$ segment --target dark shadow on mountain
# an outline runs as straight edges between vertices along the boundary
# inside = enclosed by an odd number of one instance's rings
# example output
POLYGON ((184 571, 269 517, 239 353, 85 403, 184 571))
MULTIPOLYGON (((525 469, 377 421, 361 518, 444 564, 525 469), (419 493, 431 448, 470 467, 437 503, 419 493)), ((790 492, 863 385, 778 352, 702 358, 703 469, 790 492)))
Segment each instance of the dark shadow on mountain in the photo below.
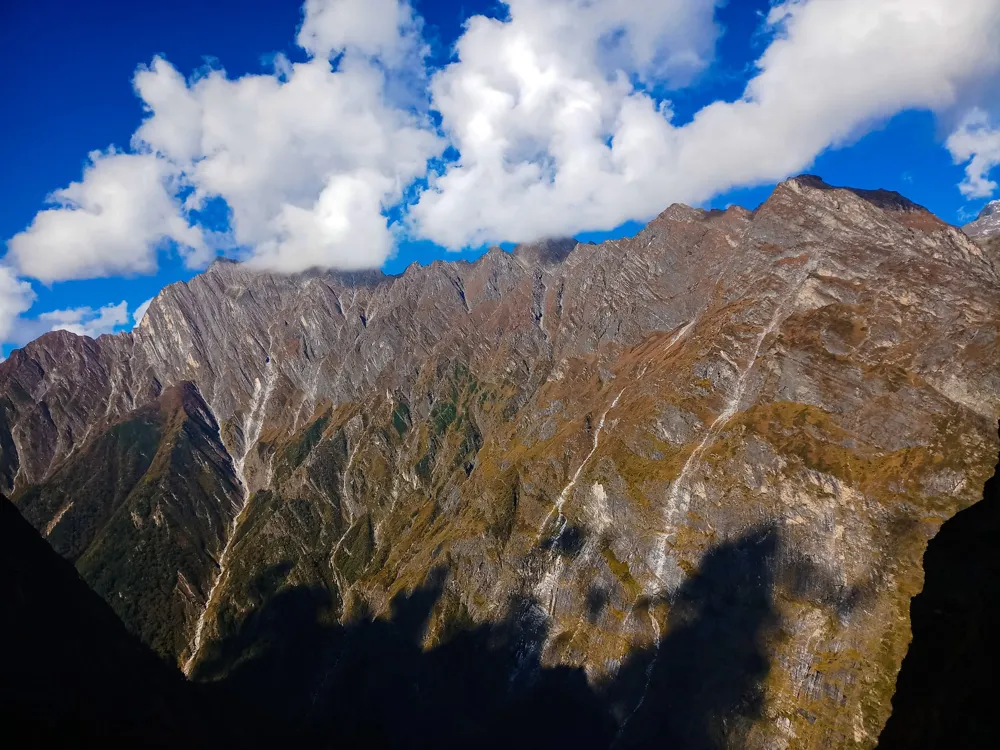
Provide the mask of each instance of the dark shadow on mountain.
MULTIPOLYGON (((210 680, 225 674, 219 686, 239 713, 252 719, 252 733, 264 746, 278 742, 299 747, 437 748, 444 747, 558 747, 589 748, 666 746, 708 749, 737 743, 761 710, 762 682, 769 670, 764 640, 776 620, 771 601, 778 533, 768 525, 707 552, 700 570, 673 594, 639 606, 632 616, 649 617, 649 607, 660 602, 669 605, 668 627, 658 647, 633 652, 612 681, 592 687, 582 669, 542 666, 541 655, 549 634, 549 619, 532 598, 512 598, 503 621, 452 632, 429 649, 423 644, 438 609, 452 596, 444 570, 434 570, 422 587, 394 599, 386 616, 339 625, 334 617, 339 605, 329 591, 305 587, 284 588, 250 614, 221 643, 208 647, 196 677, 210 680)), ((603 608, 605 594, 595 590, 587 599, 592 618, 603 608)))
MULTIPOLYGON (((340 602, 332 592, 318 587, 288 586, 289 564, 264 569, 250 588, 255 606, 237 621, 220 618, 220 642, 207 644, 192 684, 129 635, 110 609, 19 515, 14 507, 2 501, 4 547, 0 549, 2 593, 2 717, 5 727, 28 731, 37 746, 180 747, 550 748, 667 747, 704 748, 738 745, 761 710, 762 682, 770 670, 764 643, 775 620, 771 599, 779 537, 773 526, 759 528, 708 551, 700 567, 677 591, 638 603, 631 616, 643 618, 669 611, 665 632, 657 646, 633 651, 610 682, 593 685, 580 668, 544 666, 542 657, 551 621, 531 597, 513 597, 502 621, 473 626, 442 568, 431 572, 422 586, 394 598, 387 612, 339 623, 340 602)), ((607 593, 593 588, 587 600, 588 616, 596 620, 607 603, 607 593)))
POLYGON ((1000 478, 996 475, 986 483, 982 501, 948 520, 928 546, 924 559, 925 582, 923 591, 911 601, 911 623, 913 639, 898 676, 892 713, 880 737, 879 748, 990 748, 998 746, 995 710, 1000 701, 1000 518, 1000 478))
POLYGON ((72 564, 60 557, 6 498, 0 496, 0 732, 8 747, 67 748, 163 748, 212 746, 224 737, 240 741, 240 728, 216 708, 205 687, 186 682, 178 669, 162 661, 125 628, 109 605, 87 586, 72 564))
MULTIPOLYGON (((742 739, 753 720, 760 717, 763 704, 763 684, 770 667, 764 640, 777 621, 772 603, 775 563, 779 540, 774 526, 763 526, 733 542, 720 545, 705 556, 699 571, 688 579, 670 599, 667 632, 649 666, 644 700, 634 714, 627 720, 616 745, 625 749, 658 746, 685 748, 711 748, 742 745, 742 739)), ((630 688, 627 666, 619 678, 630 688)))
POLYGON ((585 541, 583 529, 565 522, 561 515, 557 520, 559 526, 552 535, 545 538, 540 545, 543 550, 550 550, 561 556, 568 557, 575 557, 583 548, 585 541))
POLYGON ((547 633, 544 613, 528 601, 515 603, 504 622, 461 631, 437 647, 425 651, 423 643, 436 604, 443 598, 446 580, 443 570, 435 570, 418 590, 395 597, 387 618, 365 619, 343 627, 331 619, 337 605, 328 592, 303 586, 284 590, 246 618, 234 634, 210 650, 197 675, 206 678, 224 669, 227 674, 220 686, 230 704, 244 707, 255 723, 254 732, 263 747, 277 742, 298 747, 378 747, 411 748, 523 745, 526 730, 534 742, 584 748, 606 746, 614 732, 614 723, 580 670, 542 668, 538 658, 547 633), (235 657, 235 666, 223 666, 235 657))
POLYGON ((779 566, 777 586, 792 598, 803 601, 809 601, 826 608, 842 620, 846 618, 856 609, 872 601, 878 593, 870 581, 857 585, 847 585, 835 579, 824 565, 804 555, 799 550, 785 549, 783 556, 783 563, 779 566))
POLYGON ((588 623, 595 624, 608 603, 609 599, 607 591, 596 585, 592 585, 588 590, 585 602, 586 606, 588 623))

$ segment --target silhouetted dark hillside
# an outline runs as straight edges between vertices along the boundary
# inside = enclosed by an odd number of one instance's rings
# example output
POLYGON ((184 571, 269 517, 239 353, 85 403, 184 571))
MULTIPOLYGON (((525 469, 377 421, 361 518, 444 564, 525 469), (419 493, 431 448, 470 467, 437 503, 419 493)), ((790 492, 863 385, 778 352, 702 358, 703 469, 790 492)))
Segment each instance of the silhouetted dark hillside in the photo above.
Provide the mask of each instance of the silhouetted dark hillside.
POLYGON ((996 748, 1000 737, 994 712, 1000 700, 1000 463, 997 475, 987 482, 982 501, 947 521, 928 547, 924 560, 925 580, 924 591, 912 600, 911 613, 913 640, 898 677, 892 713, 881 736, 879 748, 996 748))
POLYGON ((388 619, 365 618, 345 627, 327 617, 333 604, 328 593, 311 587, 281 587, 282 569, 266 571, 267 584, 280 589, 236 626, 234 634, 208 654, 197 674, 208 684, 189 683, 131 636, 106 604, 86 587, 70 564, 59 558, 5 499, 0 504, 0 578, 2 582, 2 697, 5 728, 15 728, 45 746, 202 747, 216 743, 252 746, 404 748, 483 747, 642 747, 668 740, 683 747, 710 748, 738 741, 743 727, 759 713, 760 684, 769 666, 760 644, 773 620, 771 593, 778 534, 768 526, 711 550, 702 568, 671 599, 671 627, 656 648, 633 652, 614 681, 593 689, 581 669, 543 667, 540 654, 547 635, 546 615, 531 599, 513 601, 505 621, 459 631, 439 646, 425 651, 421 637, 447 583, 445 571, 435 571, 421 588, 395 599, 388 619))
POLYGON ((196 694, 177 670, 161 661, 128 632, 109 606, 82 581, 74 567, 55 553, 6 498, 0 497, 0 711, 4 737, 22 737, 23 747, 200 747, 201 731, 196 694))

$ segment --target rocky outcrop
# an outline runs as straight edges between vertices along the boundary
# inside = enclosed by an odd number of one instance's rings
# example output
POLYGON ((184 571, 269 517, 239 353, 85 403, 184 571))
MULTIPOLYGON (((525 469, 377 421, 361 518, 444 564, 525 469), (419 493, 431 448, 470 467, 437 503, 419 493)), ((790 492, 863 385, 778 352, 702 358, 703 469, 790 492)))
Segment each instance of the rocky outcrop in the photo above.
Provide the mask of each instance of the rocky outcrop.
MULTIPOLYGON (((1000 282, 992 253, 896 193, 834 189, 813 176, 783 182, 759 209, 707 212, 673 205, 632 238, 587 246, 552 240, 509 253, 493 249, 478 261, 412 266, 404 273, 267 275, 227 262, 161 292, 136 332, 90 340, 63 333, 45 335, 0 364, 0 473, 20 510, 77 564, 134 631, 201 681, 225 678, 274 645, 261 613, 285 593, 308 590, 316 621, 332 626, 390 613, 393 600, 422 588, 433 569, 445 576, 418 636, 425 649, 442 648, 463 632, 510 620, 544 636, 524 647, 525 664, 578 670, 606 704, 618 744, 640 744, 651 735, 749 747, 873 746, 888 714, 897 671, 909 642, 909 599, 921 590, 923 549, 946 520, 978 500, 997 453, 996 419, 1000 413, 1000 282), (725 662, 706 668, 684 653, 732 643, 725 662), (698 724, 659 724, 664 704, 698 724), (103 491, 86 496, 75 490, 83 481, 100 482, 103 491), (133 429, 145 436, 130 454, 123 436, 133 429), (690 675, 682 689, 667 674, 690 675)), ((297 679, 321 683, 337 659, 332 649, 297 679)))
POLYGON ((1000 236, 1000 199, 988 203, 981 211, 976 220, 964 226, 963 229, 967 235, 978 240, 985 240, 1000 236))

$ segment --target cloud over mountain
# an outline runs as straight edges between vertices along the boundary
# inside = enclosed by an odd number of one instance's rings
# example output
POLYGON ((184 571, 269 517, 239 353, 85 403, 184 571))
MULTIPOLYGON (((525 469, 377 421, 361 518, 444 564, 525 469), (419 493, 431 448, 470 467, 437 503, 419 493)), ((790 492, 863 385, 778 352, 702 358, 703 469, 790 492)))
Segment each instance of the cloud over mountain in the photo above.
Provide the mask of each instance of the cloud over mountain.
POLYGON ((992 196, 998 187, 997 182, 989 178, 990 172, 1000 164, 1000 126, 993 127, 987 112, 977 107, 968 112, 958 127, 949 137, 946 144, 956 163, 966 163, 966 176, 960 186, 962 193, 968 198, 984 198, 992 196))
POLYGON ((774 5, 765 22, 773 39, 756 63, 757 71, 739 100, 706 105, 689 123, 675 126, 669 100, 658 100, 632 82, 636 77, 669 83, 670 59, 688 63, 696 70, 705 52, 713 5, 707 2, 664 4, 663 17, 639 20, 636 3, 592 4, 570 1, 515 0, 508 21, 473 18, 457 47, 458 59, 432 79, 433 106, 442 113, 443 126, 461 155, 425 191, 410 217, 421 235, 450 247, 496 240, 521 241, 588 230, 608 229, 631 219, 647 219, 671 202, 700 203, 729 188, 778 180, 807 167, 824 149, 844 143, 877 122, 909 108, 947 110, 965 87, 1000 69, 1000 3, 969 0, 805 0, 774 5), (604 42, 607 32, 617 30, 621 48, 639 50, 631 56, 607 55, 604 42), (650 34, 662 44, 655 53, 644 52, 650 34), (672 11, 681 4, 688 12, 679 26, 672 11))
POLYGON ((147 113, 126 150, 114 148, 92 153, 80 180, 56 191, 26 229, 8 240, 3 314, 12 322, 33 297, 15 276, 46 282, 156 272, 163 252, 178 253, 189 267, 202 267, 219 252, 271 270, 294 272, 313 267, 347 269, 379 267, 391 256, 399 239, 427 239, 451 249, 614 228, 629 220, 646 220, 672 202, 700 203, 732 188, 772 182, 808 167, 824 150, 846 144, 899 112, 916 109, 938 112, 961 124, 945 144, 956 161, 968 165, 962 192, 973 199, 996 191, 990 172, 1000 161, 996 124, 976 103, 976 93, 1000 71, 1000 0, 789 0, 773 5, 762 22, 764 47, 750 71, 742 97, 710 102, 683 121, 671 102, 712 67, 718 37, 717 0, 508 0, 506 16, 468 18, 448 64, 434 68, 423 33, 424 21, 406 0, 306 0, 295 41, 303 51, 296 62, 278 53, 269 71, 233 77, 216 65, 188 75, 160 56, 137 69, 133 86, 147 113))
POLYGON ((123 153, 112 149, 106 153, 92 152, 81 181, 55 192, 49 197, 53 207, 40 211, 26 230, 9 240, 7 258, 22 274, 44 282, 154 272, 157 266, 157 251, 167 240, 173 240, 186 253, 202 259, 204 246, 201 230, 189 224, 180 212, 180 204, 176 197, 177 176, 169 163, 148 153, 123 153))
POLYGON ((29 310, 35 299, 35 294, 29 282, 17 279, 13 271, 8 267, 0 265, 0 340, 8 340, 19 315, 29 310))

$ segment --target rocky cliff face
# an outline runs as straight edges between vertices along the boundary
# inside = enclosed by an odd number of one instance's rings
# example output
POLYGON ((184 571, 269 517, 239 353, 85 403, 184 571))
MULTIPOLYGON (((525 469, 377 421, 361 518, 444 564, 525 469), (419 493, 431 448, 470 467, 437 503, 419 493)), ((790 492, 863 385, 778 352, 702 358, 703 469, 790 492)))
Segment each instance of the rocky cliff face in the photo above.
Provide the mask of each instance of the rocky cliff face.
MULTIPOLYGON (((110 603, 132 630, 198 680, 226 678, 273 647, 274 603, 297 591, 314 592, 318 620, 331 626, 397 615, 393 602, 424 588, 434 570, 435 596, 418 632, 423 649, 440 649, 468 630, 515 619, 519 634, 511 681, 557 667, 578 668, 607 707, 617 743, 628 747, 662 735, 696 744, 771 747, 873 746, 886 719, 897 671, 909 642, 909 601, 922 587, 921 555, 941 524, 978 499, 995 463, 1000 396, 1000 288, 995 253, 895 193, 835 189, 810 176, 784 182, 760 209, 708 212, 673 205, 634 238, 589 246, 557 241, 489 253, 476 262, 411 266, 403 275, 314 273, 282 278, 226 262, 160 293, 136 333, 91 339, 50 333, 0 363, 0 479, 22 512, 110 603)), ((331 647, 294 676, 320 692, 342 653, 331 647)))
POLYGON ((976 221, 966 225, 962 230, 996 260, 1000 256, 1000 201, 992 201, 983 208, 976 221))

